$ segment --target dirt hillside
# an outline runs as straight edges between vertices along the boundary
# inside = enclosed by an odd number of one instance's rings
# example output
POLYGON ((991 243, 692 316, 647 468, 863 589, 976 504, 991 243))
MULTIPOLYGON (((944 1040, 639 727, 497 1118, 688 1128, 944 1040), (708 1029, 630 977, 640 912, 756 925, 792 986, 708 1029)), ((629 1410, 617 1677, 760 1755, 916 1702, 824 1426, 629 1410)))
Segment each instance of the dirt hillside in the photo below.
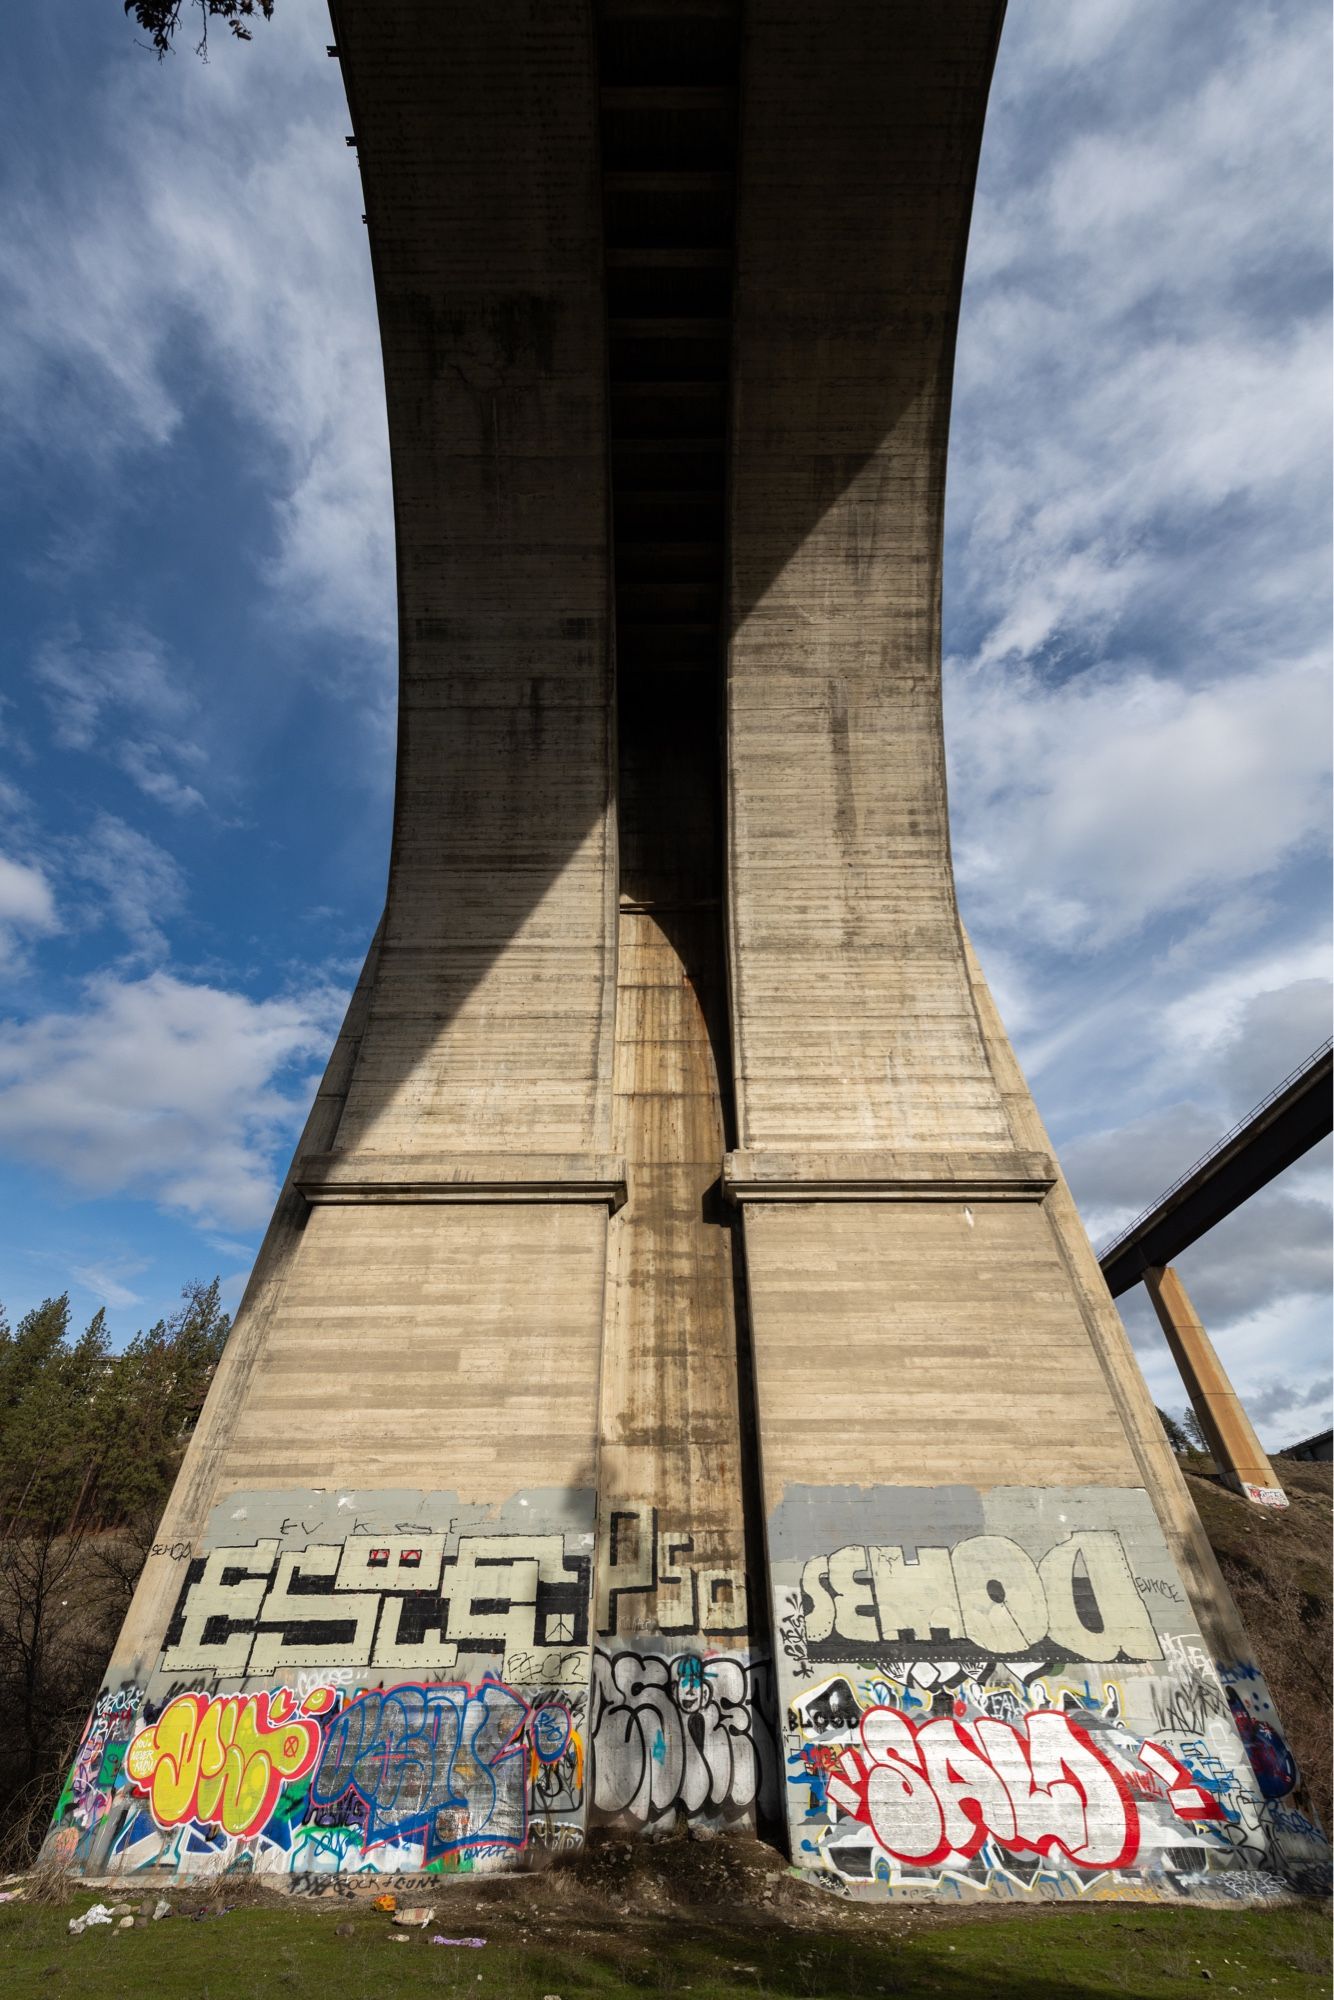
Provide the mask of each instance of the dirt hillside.
POLYGON ((1331 1676, 1331 1536, 1334 1529, 1334 1465, 1274 1460, 1274 1469, 1290 1499, 1287 1510, 1260 1508, 1223 1488, 1208 1458, 1185 1462, 1188 1486, 1242 1615, 1318 1816, 1327 1830, 1331 1825, 1331 1724, 1329 1695, 1331 1676))

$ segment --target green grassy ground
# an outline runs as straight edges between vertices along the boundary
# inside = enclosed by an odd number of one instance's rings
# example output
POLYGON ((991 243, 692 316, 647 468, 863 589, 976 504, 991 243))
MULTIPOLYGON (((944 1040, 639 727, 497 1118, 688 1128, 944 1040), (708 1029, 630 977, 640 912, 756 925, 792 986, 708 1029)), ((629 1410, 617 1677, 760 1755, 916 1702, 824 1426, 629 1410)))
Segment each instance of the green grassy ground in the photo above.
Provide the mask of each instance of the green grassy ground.
MULTIPOLYGON (((903 1909, 847 1929, 804 1927, 797 1921, 688 1914, 564 1925, 556 1913, 519 1921, 495 1909, 471 1912, 488 1943, 480 1950, 429 1945, 421 1932, 398 1944, 388 1920, 358 1905, 258 1905, 193 1919, 181 1915, 126 1933, 100 1928, 71 1939, 66 1923, 96 1898, 88 1894, 61 1908, 13 1904, 0 1908, 0 1988, 9 2000, 123 2000, 272 2000, 272 1996, 308 1995, 320 2000, 385 2000, 385 1996, 503 1996, 503 2000, 628 2000, 628 1996, 689 1994, 696 2000, 742 1995, 848 2000, 935 1995, 951 2000, 1059 2000, 1126 1995, 1151 2000, 1197 1991, 1302 2000, 1330 1991, 1329 1914, 1314 1907, 1235 1912, 1113 1904, 1018 1914, 919 1918, 903 1909)), ((438 1928, 470 1934, 457 1909, 438 1928)))

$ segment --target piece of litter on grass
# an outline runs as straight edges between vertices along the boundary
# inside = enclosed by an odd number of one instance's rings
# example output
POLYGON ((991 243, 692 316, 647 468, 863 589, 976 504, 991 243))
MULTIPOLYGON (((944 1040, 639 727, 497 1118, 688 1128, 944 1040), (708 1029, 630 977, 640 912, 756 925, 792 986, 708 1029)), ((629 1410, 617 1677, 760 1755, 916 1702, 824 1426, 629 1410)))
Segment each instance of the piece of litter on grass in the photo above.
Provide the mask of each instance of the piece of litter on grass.
POLYGON ((20 1887, 19 1889, 0 1891, 0 1903, 6 1903, 12 1900, 17 1900, 22 1898, 24 1894, 24 1890, 20 1887))
POLYGON ((97 1902, 81 1918, 71 1919, 68 1926, 70 1934, 79 1935, 88 1927, 112 1923, 112 1913, 106 1905, 97 1902))
POLYGON ((393 1913, 397 1908, 397 1900, 393 1894, 384 1894, 374 1899, 372 1906, 376 1910, 389 1913, 393 1913))
POLYGON ((487 1941, 483 1938, 475 1937, 454 1938, 441 1934, 434 1934, 430 1940, 430 1944, 437 1945, 476 1948, 484 1947, 487 1941))
POLYGON ((390 1941, 397 1943, 406 1943, 410 1942, 405 1933, 400 1932, 392 1935, 390 1941))
POLYGON ((399 1926, 425 1928, 435 1916, 434 1907, 415 1906, 402 1910, 397 1910, 393 1917, 394 1924, 399 1926))

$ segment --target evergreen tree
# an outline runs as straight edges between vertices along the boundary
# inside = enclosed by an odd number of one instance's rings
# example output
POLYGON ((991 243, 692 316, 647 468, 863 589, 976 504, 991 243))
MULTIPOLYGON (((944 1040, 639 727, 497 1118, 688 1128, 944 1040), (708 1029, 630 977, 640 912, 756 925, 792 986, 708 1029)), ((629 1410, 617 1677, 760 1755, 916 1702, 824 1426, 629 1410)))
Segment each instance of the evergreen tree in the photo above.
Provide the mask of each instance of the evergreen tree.
POLYGON ((1156 1412, 1168 1441, 1174 1453, 1183 1456, 1190 1448, 1190 1441, 1180 1422, 1169 1413, 1156 1406, 1156 1412))

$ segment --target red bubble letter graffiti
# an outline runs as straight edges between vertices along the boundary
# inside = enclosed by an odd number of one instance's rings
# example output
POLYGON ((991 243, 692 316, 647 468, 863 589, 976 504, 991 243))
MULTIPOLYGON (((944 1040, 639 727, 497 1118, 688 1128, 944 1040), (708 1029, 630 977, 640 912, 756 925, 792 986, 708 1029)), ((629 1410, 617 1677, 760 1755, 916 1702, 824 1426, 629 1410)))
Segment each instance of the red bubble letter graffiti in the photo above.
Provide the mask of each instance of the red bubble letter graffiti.
POLYGON ((912 1866, 933 1867, 952 1854, 969 1860, 989 1838, 1008 1851, 1050 1854, 1057 1848, 1079 1867, 1103 1870, 1129 1866, 1139 1849, 1139 1819, 1128 1783, 1089 1734, 1064 1712, 1037 1710, 1027 1716, 1027 1735, 993 1716, 967 1722, 945 1716, 915 1723, 895 1709, 877 1706, 864 1713, 861 1726, 862 1749, 843 1752, 827 1786, 831 1803, 869 1824, 884 1852, 912 1866))

